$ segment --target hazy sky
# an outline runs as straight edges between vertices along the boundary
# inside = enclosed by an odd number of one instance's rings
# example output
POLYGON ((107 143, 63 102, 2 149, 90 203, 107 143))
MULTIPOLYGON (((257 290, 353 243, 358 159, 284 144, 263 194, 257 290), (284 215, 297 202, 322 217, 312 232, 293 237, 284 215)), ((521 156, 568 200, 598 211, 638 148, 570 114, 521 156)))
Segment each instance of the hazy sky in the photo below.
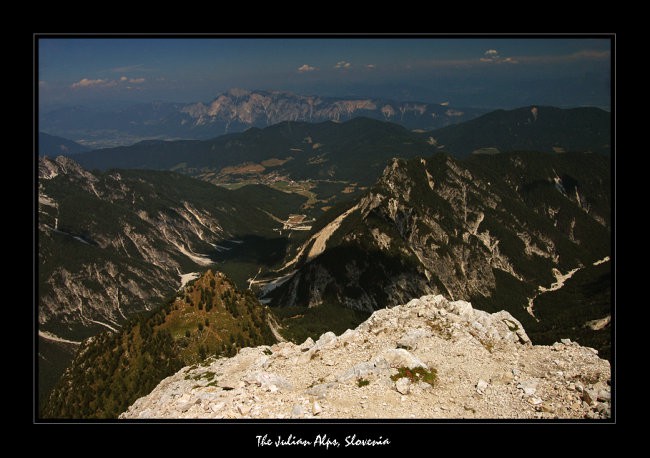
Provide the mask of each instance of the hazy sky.
POLYGON ((180 39, 87 39, 38 38, 39 93, 42 108, 62 104, 107 105, 118 103, 160 101, 186 102, 211 100, 218 94, 233 87, 269 90, 284 90, 298 93, 337 96, 356 95, 435 102, 449 101, 454 106, 512 107, 530 104, 545 104, 563 106, 592 105, 608 107, 610 95, 611 48, 609 39, 517 39, 513 38, 337 39, 204 38, 180 39))

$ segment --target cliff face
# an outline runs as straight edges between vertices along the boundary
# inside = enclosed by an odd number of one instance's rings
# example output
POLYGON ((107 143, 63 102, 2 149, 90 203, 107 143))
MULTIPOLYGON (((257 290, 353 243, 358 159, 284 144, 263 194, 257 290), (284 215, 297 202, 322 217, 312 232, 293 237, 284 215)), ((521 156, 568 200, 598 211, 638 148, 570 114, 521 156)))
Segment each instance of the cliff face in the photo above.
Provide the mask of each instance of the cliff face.
POLYGON ((269 92, 234 89, 220 95, 208 104, 198 103, 185 106, 180 112, 188 116, 196 127, 208 124, 215 124, 228 131, 241 125, 256 126, 270 125, 285 121, 303 121, 314 122, 327 120, 342 121, 361 115, 403 124, 413 128, 433 128, 459 122, 476 116, 477 110, 472 108, 468 113, 435 104, 390 101, 368 98, 357 98, 341 99, 313 96, 307 96, 277 91, 269 92))
POLYGON ((566 339, 551 346, 532 346, 520 322, 504 311, 491 314, 477 310, 465 301, 449 302, 441 296, 425 296, 399 306, 378 311, 358 327, 339 336, 327 332, 315 342, 309 339, 300 345, 285 342, 274 345, 243 349, 233 358, 207 359, 201 366, 186 367, 164 380, 148 395, 137 400, 120 418, 487 418, 608 418, 611 414, 610 365, 592 349, 580 346, 566 339))
MULTIPOLYGON (((171 172, 115 170, 104 173, 91 173, 72 160, 61 156, 54 160, 39 158, 38 201, 39 302, 38 311, 40 345, 39 352, 43 367, 53 367, 55 373, 45 376, 49 380, 55 379, 70 358, 68 347, 76 348, 81 340, 105 330, 117 332, 132 314, 152 309, 164 298, 172 294, 195 272, 201 271, 212 265, 217 253, 223 253, 241 244, 237 237, 273 237, 272 227, 279 225, 246 196, 171 172)), ((269 198, 283 198, 286 194, 277 192, 269 198)))
MULTIPOLYGON (((611 312, 609 302, 592 299, 596 293, 588 289, 605 270, 597 263, 609 260, 610 251, 608 159, 600 156, 572 155, 556 156, 519 153, 459 160, 440 154, 424 159, 395 159, 365 196, 313 235, 280 274, 290 275, 289 279, 268 294, 274 304, 316 307, 327 303, 342 304, 350 308, 370 312, 383 307, 396 305, 423 294, 442 294, 450 298, 468 298, 478 308, 489 311, 506 310, 525 324, 534 339, 544 333, 542 343, 551 343, 563 337, 578 339, 580 331, 587 321, 602 318, 611 312), (575 269, 580 271, 580 286, 573 296, 563 299, 565 319, 557 320, 557 312, 535 306, 546 298, 540 296, 561 288, 560 278, 570 278, 575 269)), ((589 344, 604 348, 605 338, 589 344)), ((597 291, 605 298, 607 291, 597 291)))

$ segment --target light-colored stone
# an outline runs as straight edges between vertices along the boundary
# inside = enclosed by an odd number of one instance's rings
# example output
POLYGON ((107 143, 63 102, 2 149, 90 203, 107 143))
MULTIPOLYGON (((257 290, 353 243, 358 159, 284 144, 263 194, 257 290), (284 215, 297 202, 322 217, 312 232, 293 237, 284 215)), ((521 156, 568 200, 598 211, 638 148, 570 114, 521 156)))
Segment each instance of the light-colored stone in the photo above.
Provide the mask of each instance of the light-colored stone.
POLYGON ((337 380, 342 383, 344 383, 354 379, 364 378, 372 374, 376 373, 379 369, 378 365, 374 362, 364 362, 356 365, 342 373, 337 377, 337 380))
POLYGON ((325 399, 327 395, 328 390, 336 386, 338 384, 331 382, 325 383, 316 385, 307 389, 306 392, 308 394, 314 396, 318 399, 325 399))
POLYGON ((314 401, 312 405, 312 414, 315 416, 320 415, 322 412, 322 408, 319 402, 318 401, 314 401))
POLYGON ((306 351, 312 348, 314 345, 315 344, 312 338, 310 337, 308 337, 299 347, 301 351, 306 351))
POLYGON ((426 369, 427 367, 425 364, 411 353, 404 349, 391 349, 383 353, 382 356, 388 363, 392 367, 406 367, 410 369, 421 367, 426 369))
POLYGON ((278 375, 273 373, 265 372, 261 371, 257 371, 250 374, 245 377, 244 381, 248 383, 255 384, 263 388, 274 386, 277 388, 284 390, 289 390, 293 389, 291 382, 284 377, 278 375))
POLYGON ((119 418, 295 418, 501 418, 558 418, 583 419, 590 411, 593 418, 607 418, 612 413, 607 400, 611 398, 609 362, 573 342, 569 346, 558 342, 556 352, 552 347, 530 345, 517 334, 519 325, 506 311, 493 314, 474 309, 466 302, 451 303, 442 296, 426 296, 402 306, 377 311, 364 323, 339 337, 326 333, 315 342, 307 341, 299 346, 286 342, 272 346, 271 356, 267 347, 245 348, 232 358, 212 359, 195 368, 186 367, 164 380, 148 395, 137 400, 119 418), (425 368, 438 371, 434 387, 421 381, 412 384, 407 377, 392 381, 399 367, 425 368), (582 402, 584 389, 593 392, 596 402, 582 402), (202 376, 209 372, 214 373, 212 386, 202 376), (491 353, 485 350, 486 341, 495 347, 491 353), (586 387, 580 384, 587 376, 591 384, 586 387), (398 342, 413 349, 396 348, 398 342), (358 386, 362 378, 368 385, 358 386))
POLYGON ((608 390, 602 389, 598 391, 597 398, 598 401, 606 402, 610 402, 611 400, 611 392, 608 390))
POLYGON ((220 403, 211 404, 210 407, 213 412, 217 412, 221 410, 225 405, 225 403, 223 402, 218 402, 220 403))
POLYGON ((405 377, 400 377, 395 383, 396 390, 402 395, 406 395, 410 393, 411 383, 409 379, 405 377))
POLYGON ((529 396, 531 396, 535 394, 537 389, 538 384, 539 383, 533 380, 527 380, 525 381, 521 381, 518 385, 517 387, 523 391, 524 395, 529 396))
POLYGON ((400 338, 397 342, 397 347, 402 348, 408 350, 415 350, 417 347, 419 342, 423 341, 425 337, 431 335, 431 332, 428 332, 422 329, 415 329, 409 331, 400 338))
POLYGON ((319 338, 314 345, 320 349, 325 348, 329 345, 334 343, 335 342, 337 338, 335 334, 332 331, 324 333, 319 338))
POLYGON ((304 414, 304 410, 302 406, 300 404, 296 404, 292 407, 291 416, 292 418, 296 418, 300 417, 304 414))

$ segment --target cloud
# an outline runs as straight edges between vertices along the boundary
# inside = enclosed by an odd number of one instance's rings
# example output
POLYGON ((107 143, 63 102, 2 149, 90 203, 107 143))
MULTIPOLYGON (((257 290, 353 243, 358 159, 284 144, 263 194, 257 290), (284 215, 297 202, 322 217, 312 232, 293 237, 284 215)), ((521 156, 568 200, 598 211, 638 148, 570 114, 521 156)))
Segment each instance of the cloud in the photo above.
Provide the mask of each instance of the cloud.
POLYGON ((142 77, 138 78, 129 78, 125 76, 122 76, 118 79, 113 80, 105 79, 95 79, 83 78, 77 82, 73 83, 70 87, 74 89, 87 88, 109 88, 117 86, 124 83, 131 84, 140 84, 145 83, 146 79, 142 77))
POLYGON ((334 67, 334 68, 339 69, 343 68, 344 69, 350 68, 351 67, 351 63, 346 61, 338 61, 334 67))
POLYGON ((70 88, 76 89, 80 88, 103 87, 112 87, 116 85, 116 81, 112 80, 100 79, 93 79, 84 78, 72 84, 70 88))
POLYGON ((377 67, 376 66, 375 64, 366 64, 365 67, 369 69, 373 69, 377 67))
POLYGON ((479 58, 480 62, 491 63, 506 63, 515 64, 519 61, 511 57, 507 57, 505 58, 501 57, 498 51, 494 49, 489 49, 484 53, 484 57, 479 58))
POLYGON ((313 66, 311 66, 307 64, 304 64, 297 69, 299 73, 311 72, 317 70, 317 68, 313 66))

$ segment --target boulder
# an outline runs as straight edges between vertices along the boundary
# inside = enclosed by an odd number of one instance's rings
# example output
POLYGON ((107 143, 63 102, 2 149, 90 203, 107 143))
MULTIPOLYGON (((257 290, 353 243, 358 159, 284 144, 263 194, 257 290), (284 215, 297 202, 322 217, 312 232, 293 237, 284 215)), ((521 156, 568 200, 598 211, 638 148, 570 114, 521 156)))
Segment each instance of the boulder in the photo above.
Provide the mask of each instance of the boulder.
POLYGON ((431 335, 431 333, 422 329, 411 329, 405 334, 397 341, 397 347, 402 348, 408 350, 414 350, 418 347, 418 342, 431 335))
POLYGON ((247 375, 244 379, 244 381, 250 384, 255 384, 263 388, 269 388, 273 386, 283 390, 292 390, 293 387, 290 381, 283 377, 273 373, 261 371, 257 371, 247 375))
POLYGON ((398 392, 403 395, 405 395, 409 393, 410 392, 411 382, 407 377, 403 377, 398 379, 395 383, 395 387, 398 392))
POLYGON ((419 367, 423 368, 428 369, 426 365, 420 360, 412 354, 406 350, 401 348, 399 349, 391 349, 387 351, 382 354, 382 358, 386 360, 390 367, 405 367, 412 369, 419 367))

